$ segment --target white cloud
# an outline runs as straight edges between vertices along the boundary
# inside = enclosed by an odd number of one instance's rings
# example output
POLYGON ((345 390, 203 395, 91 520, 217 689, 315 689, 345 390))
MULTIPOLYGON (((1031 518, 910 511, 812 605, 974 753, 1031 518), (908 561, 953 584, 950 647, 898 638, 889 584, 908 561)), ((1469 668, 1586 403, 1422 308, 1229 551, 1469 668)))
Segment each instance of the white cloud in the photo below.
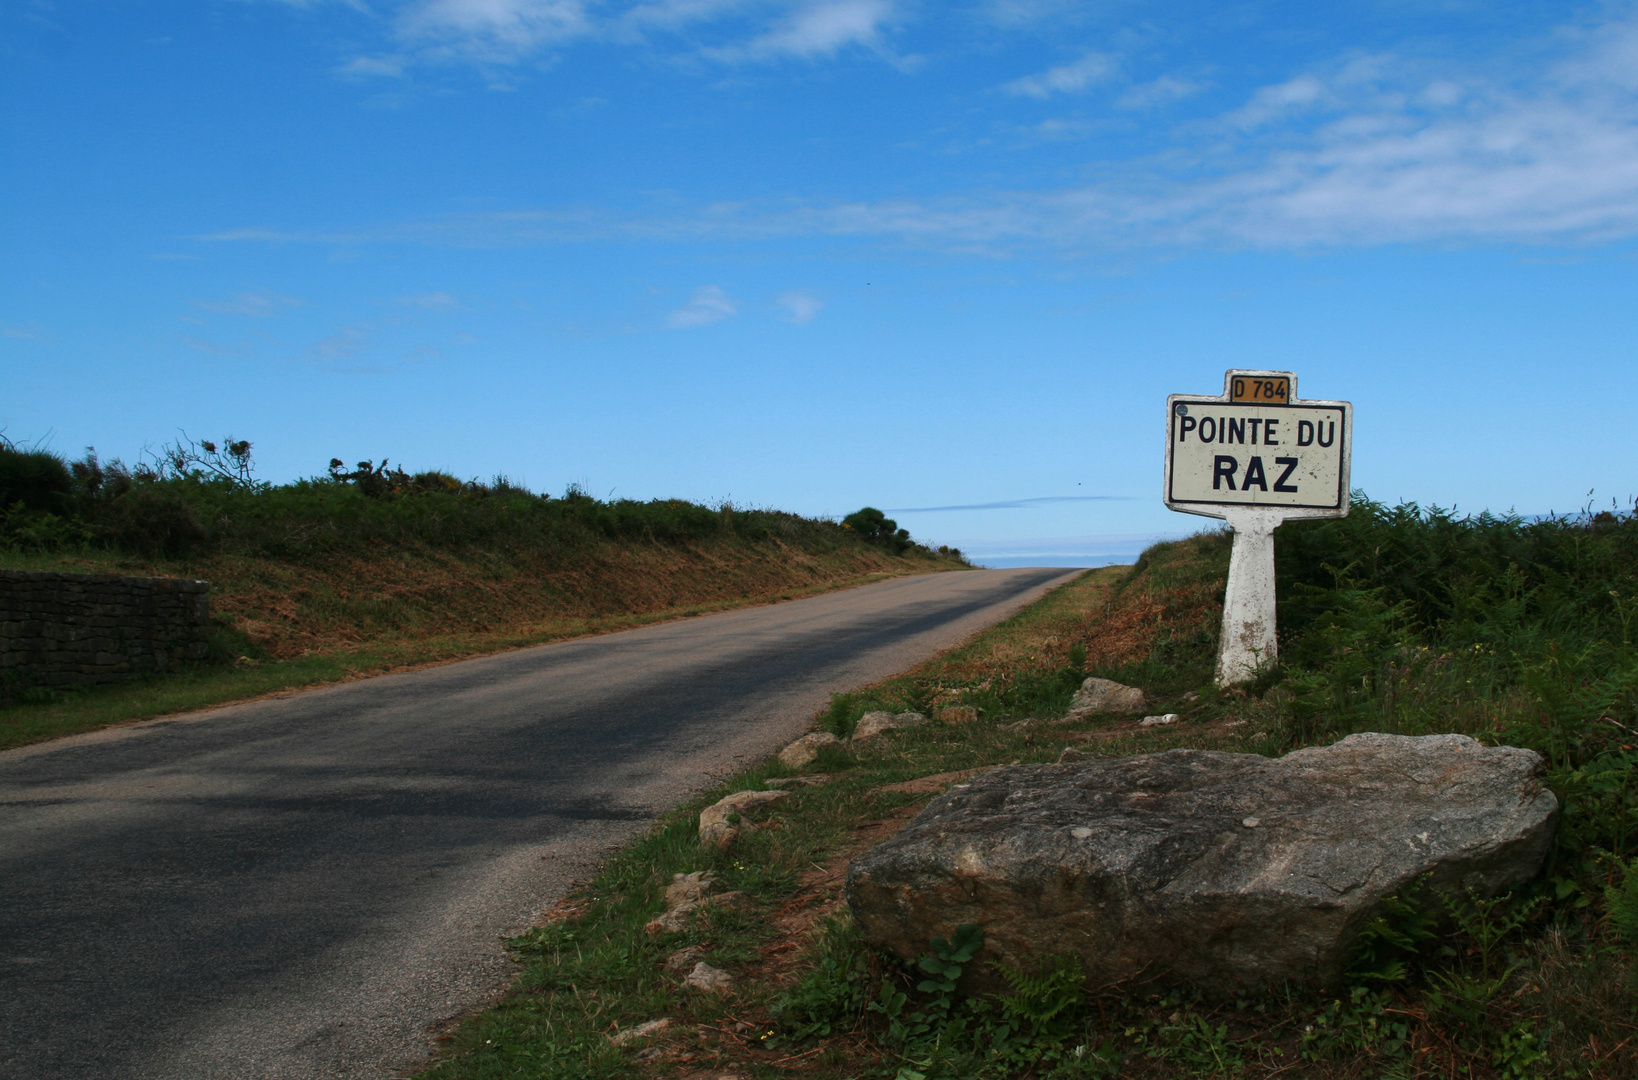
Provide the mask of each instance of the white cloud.
POLYGON ((408 61, 406 57, 390 55, 379 55, 375 56, 358 56, 335 69, 337 73, 344 76, 357 78, 380 77, 398 78, 402 76, 408 61))
POLYGON ((513 62, 537 50, 589 34, 594 26, 582 0, 421 0, 404 10, 396 23, 400 36, 412 42, 441 48, 434 58, 461 58, 492 62, 513 62))
MULTIPOLYGON (((1100 163, 1096 181, 1052 190, 975 190, 964 195, 848 202, 811 199, 711 204, 689 212, 625 217, 596 211, 539 209, 438 219, 352 233, 229 231, 211 239, 342 243, 403 242, 466 246, 542 244, 601 238, 684 241, 826 235, 880 238, 967 253, 1149 247, 1478 242, 1593 242, 1638 236, 1638 69, 1638 19, 1557 37, 1557 58, 1526 69, 1466 70, 1384 55, 1342 58, 1329 67, 1296 74, 1253 91, 1217 118, 1180 127, 1148 157, 1100 163)), ((1034 77, 1043 93, 1055 93, 1081 78, 1048 74, 1034 77)), ((701 325, 708 305, 684 308, 676 325, 701 325)))
POLYGON ((223 314, 236 314, 263 318, 271 316, 284 307, 301 306, 302 300, 265 291, 239 292, 231 297, 215 300, 194 300, 192 304, 200 310, 223 314))
POLYGON ((1198 93, 1203 87, 1190 80, 1163 76, 1150 82, 1136 85, 1121 94, 1115 103, 1120 108, 1138 110, 1161 107, 1198 93))
POLYGON ((714 324, 737 313, 737 306, 719 286, 711 285, 698 289, 688 303, 670 314, 665 324, 669 329, 682 329, 714 324))
POLYGON ((321 361, 334 362, 351 360, 372 346, 372 342, 366 331, 372 328, 367 323, 354 326, 340 326, 331 334, 314 343, 308 350, 310 356, 321 361))
POLYGON ((803 6, 774 28, 754 38, 742 49, 715 50, 717 56, 724 59, 733 59, 736 53, 752 58, 763 58, 787 54, 808 58, 832 54, 850 45, 858 45, 878 51, 885 49, 880 33, 882 25, 892 14, 892 5, 885 0, 823 0, 803 6))
POLYGON ((1008 93, 1045 99, 1056 93, 1070 93, 1082 91, 1092 85, 1108 80, 1118 73, 1118 62, 1106 54, 1091 52, 1073 63, 1052 68, 1044 72, 1010 81, 1002 87, 1008 93))
POLYGON ((1240 128, 1253 129, 1288 118, 1291 114, 1336 101, 1329 88, 1312 74, 1304 74, 1286 82, 1260 88, 1248 103, 1229 115, 1228 120, 1240 128))
POLYGON ((815 317, 823 306, 822 301, 806 292, 793 290, 782 293, 774 303, 785 313, 781 316, 789 321, 799 325, 808 323, 815 317))

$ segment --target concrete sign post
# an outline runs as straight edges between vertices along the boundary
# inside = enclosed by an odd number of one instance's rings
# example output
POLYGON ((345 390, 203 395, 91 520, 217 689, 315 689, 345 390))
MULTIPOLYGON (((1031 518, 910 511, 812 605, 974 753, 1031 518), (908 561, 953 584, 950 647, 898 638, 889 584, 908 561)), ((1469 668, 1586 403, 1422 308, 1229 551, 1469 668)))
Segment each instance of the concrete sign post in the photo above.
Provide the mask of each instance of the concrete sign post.
POLYGON ((1229 370, 1222 396, 1170 395, 1167 400, 1168 441, 1165 462, 1164 500, 1169 509, 1227 520, 1234 533, 1216 678, 1220 687, 1242 682, 1277 657, 1273 529, 1288 519, 1346 517, 1349 507, 1349 477, 1352 437, 1352 408, 1349 402, 1298 399, 1296 376, 1291 372, 1229 370))

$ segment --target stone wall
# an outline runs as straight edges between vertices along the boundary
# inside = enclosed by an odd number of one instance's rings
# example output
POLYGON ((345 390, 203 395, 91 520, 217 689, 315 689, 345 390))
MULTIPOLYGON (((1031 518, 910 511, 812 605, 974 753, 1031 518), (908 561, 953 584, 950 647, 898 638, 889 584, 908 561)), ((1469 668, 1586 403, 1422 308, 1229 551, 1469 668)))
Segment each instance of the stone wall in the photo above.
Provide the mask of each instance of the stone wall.
POLYGON ((209 582, 195 580, 0 570, 0 673, 11 674, 32 685, 55 687, 96 685, 169 670, 183 662, 206 657, 209 616, 209 582))

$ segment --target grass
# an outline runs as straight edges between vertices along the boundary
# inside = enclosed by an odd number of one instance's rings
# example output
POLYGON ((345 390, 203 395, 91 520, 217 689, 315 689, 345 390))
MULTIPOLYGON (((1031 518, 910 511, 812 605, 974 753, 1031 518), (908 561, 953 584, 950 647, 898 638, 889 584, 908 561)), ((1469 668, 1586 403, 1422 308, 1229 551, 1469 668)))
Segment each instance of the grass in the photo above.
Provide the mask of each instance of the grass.
POLYGON ((1380 506, 1362 498, 1348 521, 1281 530, 1281 617, 1286 666, 1267 670, 1250 687, 1223 693, 1210 686, 1229 540, 1217 533, 1151 549, 1134 569, 1089 572, 963 647, 894 679, 836 698, 817 722, 845 734, 864 710, 976 706, 976 722, 919 726, 831 752, 806 771, 830 776, 760 813, 727 851, 703 850, 692 837, 697 809, 727 792, 755 787, 790 770, 767 761, 666 817, 515 946, 524 975, 503 1002, 452 1031, 428 1078, 707 1076, 999 1080, 1004 1077, 1298 1077, 1326 1079, 1576 1077, 1619 1080, 1638 1075, 1638 872, 1632 860, 1638 834, 1631 598, 1638 564, 1638 523, 1629 514, 1536 523, 1380 506), (1007 995, 958 1001, 926 972, 960 967, 953 942, 929 942, 927 962, 910 970, 857 939, 839 895, 847 858, 882 841, 962 771, 1004 763, 1056 761, 1063 752, 1118 755, 1183 747, 1275 754, 1358 730, 1454 731, 1535 748, 1551 763, 1548 781, 1564 804, 1556 851, 1541 879, 1505 898, 1452 900, 1436 920, 1385 907, 1381 931, 1362 943, 1350 985, 1333 996, 1290 986, 1232 1001, 1084 988, 1070 968, 1023 973, 1007 995), (1158 730, 1098 718, 1068 725, 1020 723, 1059 714, 1086 673, 1145 686, 1156 710, 1183 713, 1183 723, 1158 730), (698 870, 745 894, 744 906, 709 911, 680 933, 651 937, 643 931, 673 874, 698 870), (721 997, 687 989, 669 958, 686 949, 733 974, 734 988, 721 997), (663 1016, 671 1027, 618 1048, 609 1034, 663 1016))

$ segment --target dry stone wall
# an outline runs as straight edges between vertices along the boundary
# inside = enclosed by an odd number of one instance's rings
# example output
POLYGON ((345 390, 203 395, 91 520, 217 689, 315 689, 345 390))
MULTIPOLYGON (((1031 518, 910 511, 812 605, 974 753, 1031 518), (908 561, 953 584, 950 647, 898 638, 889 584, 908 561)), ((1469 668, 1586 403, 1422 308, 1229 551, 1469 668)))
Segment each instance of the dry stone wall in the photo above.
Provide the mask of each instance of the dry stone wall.
POLYGON ((58 687, 96 685, 169 670, 183 662, 205 658, 208 648, 209 582, 195 580, 0 570, 0 671, 37 686, 58 687))

